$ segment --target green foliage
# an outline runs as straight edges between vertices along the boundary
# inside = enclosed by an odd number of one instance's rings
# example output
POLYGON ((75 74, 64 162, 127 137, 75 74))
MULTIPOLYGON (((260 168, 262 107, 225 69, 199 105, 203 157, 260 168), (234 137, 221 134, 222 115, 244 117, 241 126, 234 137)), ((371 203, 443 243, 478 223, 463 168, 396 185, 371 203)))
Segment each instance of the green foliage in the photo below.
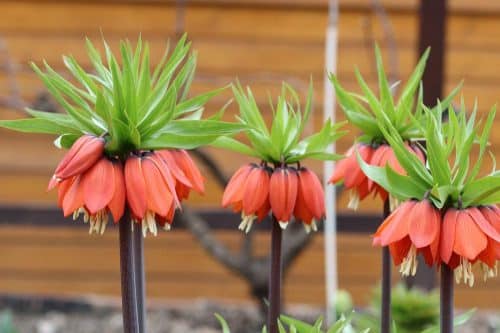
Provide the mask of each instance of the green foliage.
MULTIPOLYGON (((343 316, 331 326, 325 330, 323 328, 323 318, 321 317, 317 319, 315 323, 311 325, 297 319, 287 316, 282 315, 278 321, 279 333, 351 333, 355 333, 350 325, 351 319, 347 317, 343 316)), ((222 333, 231 333, 228 325, 224 318, 218 314, 214 314, 222 327, 222 333)), ((262 329, 262 333, 266 333, 267 331, 265 325, 262 329)), ((359 332, 367 333, 368 329, 359 332)))
POLYGON ((249 141, 250 145, 245 144, 233 138, 223 137, 215 141, 213 145, 218 147, 232 150, 244 154, 259 158, 270 163, 295 163, 307 158, 322 160, 336 160, 341 156, 327 152, 327 147, 334 141, 344 135, 345 131, 339 130, 345 123, 334 124, 328 120, 318 132, 302 139, 303 133, 312 111, 312 84, 310 85, 304 109, 302 111, 297 92, 289 84, 283 83, 282 90, 276 105, 273 109, 274 115, 271 127, 267 127, 250 88, 245 89, 239 84, 233 86, 233 92, 239 107, 238 122, 246 128, 244 132, 249 141))
MULTIPOLYGON (((393 324, 393 333, 397 330, 398 333, 428 333, 439 332, 439 295, 436 291, 428 293, 423 292, 417 289, 411 289, 409 290, 402 285, 397 285, 392 291, 391 307, 393 324)), ((380 289, 377 289, 373 296, 371 308, 365 313, 356 313, 353 320, 356 327, 369 328, 370 332, 377 333, 380 331, 380 316, 381 298, 380 289)), ((471 318, 475 310, 471 310, 455 317, 454 324, 456 326, 462 325, 471 318)))
MULTIPOLYGON (((429 49, 423 54, 413 72, 399 94, 399 99, 395 100, 392 89, 385 73, 380 49, 375 45, 375 51, 379 96, 372 91, 359 71, 355 69, 355 75, 363 95, 359 95, 345 90, 340 83, 335 75, 330 74, 330 80, 334 86, 339 103, 348 121, 361 130, 363 134, 358 140, 364 142, 377 144, 386 142, 383 126, 379 118, 380 113, 387 119, 403 139, 413 141, 418 140, 422 135, 419 123, 421 119, 422 111, 420 106, 423 100, 423 90, 421 86, 421 80, 429 53, 429 49)), ((461 87, 459 85, 442 103, 442 107, 447 107, 461 87)))
POLYGON ((4 311, 4 312, 0 314, 0 333, 18 333, 18 332, 15 328, 12 321, 12 316, 10 312, 8 311, 4 311))
POLYGON ((407 176, 396 175, 389 167, 381 168, 368 165, 358 156, 358 160, 362 169, 367 176, 373 179, 392 194, 402 200, 414 198, 420 200, 425 196, 429 197, 436 207, 441 208, 445 206, 464 207, 493 204, 500 202, 500 174, 494 170, 486 176, 478 177, 481 166, 488 147, 488 140, 494 120, 496 108, 492 108, 482 126, 476 120, 476 107, 468 119, 463 101, 460 110, 457 115, 451 107, 448 111, 449 122, 443 122, 445 110, 439 102, 435 109, 429 109, 423 106, 423 113, 421 122, 417 124, 426 144, 427 166, 420 163, 417 157, 405 148, 403 138, 387 116, 381 112, 377 112, 377 120, 384 137, 393 148, 398 160, 407 173, 407 176), (475 144, 480 150, 476 161, 471 160, 471 153, 475 144))
POLYGON ((45 61, 42 67, 32 63, 32 67, 44 83, 48 90, 67 113, 59 114, 27 110, 33 118, 28 119, 0 121, 0 126, 24 132, 46 133, 59 135, 61 139, 56 142, 67 148, 82 134, 89 133, 107 138, 106 151, 111 154, 122 154, 132 150, 163 148, 192 148, 210 143, 222 135, 233 134, 242 129, 242 125, 223 122, 218 119, 200 120, 204 104, 222 90, 218 89, 189 99, 188 94, 194 76, 196 65, 196 52, 190 52, 190 44, 184 35, 170 53, 168 48, 156 68, 151 72, 149 46, 139 38, 134 49, 129 41, 120 41, 119 60, 113 53, 108 44, 104 41, 104 59, 88 38, 86 43, 87 51, 95 74, 87 73, 72 56, 63 56, 64 64, 77 84, 73 84, 54 70, 45 61))

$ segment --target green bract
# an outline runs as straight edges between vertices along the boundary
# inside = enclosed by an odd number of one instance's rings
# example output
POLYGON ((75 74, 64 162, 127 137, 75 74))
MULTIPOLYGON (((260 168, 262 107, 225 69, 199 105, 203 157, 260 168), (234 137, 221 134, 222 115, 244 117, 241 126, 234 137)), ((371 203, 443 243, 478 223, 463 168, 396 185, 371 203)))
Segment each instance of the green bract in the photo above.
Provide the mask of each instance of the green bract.
POLYGON ((427 196, 437 208, 448 207, 464 208, 472 206, 488 205, 500 202, 500 173, 496 170, 493 155, 493 171, 488 175, 479 177, 479 172, 485 155, 487 151, 489 135, 493 124, 496 111, 496 106, 491 109, 482 128, 476 124, 476 105, 468 120, 465 115, 465 107, 463 101, 458 116, 450 106, 448 113, 449 122, 443 122, 445 108, 439 102, 435 109, 430 110, 423 105, 423 123, 415 123, 424 137, 426 145, 427 164, 423 164, 404 147, 402 137, 386 115, 381 112, 377 115, 384 137, 394 149, 397 159, 406 171, 408 176, 399 175, 389 167, 383 168, 374 167, 367 164, 358 156, 358 161, 366 175, 375 181, 399 199, 405 200, 413 198, 420 200, 427 196), (479 149, 477 160, 471 162, 471 152, 476 143, 479 149))
POLYGON ((233 92, 239 107, 238 121, 246 128, 244 132, 249 141, 250 146, 230 137, 221 137, 212 144, 218 147, 233 150, 246 155, 252 156, 273 164, 290 163, 295 163, 307 158, 322 160, 336 160, 341 156, 327 152, 327 147, 334 141, 342 136, 347 132, 338 130, 344 123, 333 124, 330 120, 326 121, 320 131, 303 139, 301 139, 312 110, 312 84, 310 85, 304 110, 302 111, 297 93, 289 84, 283 83, 282 90, 275 107, 271 106, 273 110, 273 121, 270 129, 267 127, 250 88, 244 90, 239 84, 233 87, 233 92))
MULTIPOLYGON (((418 140, 422 135, 415 119, 420 122, 422 113, 421 105, 423 98, 422 88, 420 83, 425 67, 426 61, 429 55, 429 48, 422 56, 415 69, 402 89, 398 101, 394 100, 393 94, 396 84, 391 88, 384 70, 380 49, 375 45, 375 51, 379 90, 379 97, 370 89, 359 71, 355 69, 355 75, 364 95, 359 95, 345 90, 334 75, 330 74, 330 79, 335 88, 337 97, 344 113, 349 122, 361 130, 363 134, 358 138, 359 142, 380 144, 385 142, 384 136, 376 116, 377 113, 383 113, 404 140, 418 140)), ((459 90, 460 84, 449 96, 442 101, 442 106, 446 108, 459 90)))
POLYGON ((128 41, 120 42, 121 65, 104 40, 105 56, 104 60, 89 40, 86 41, 87 52, 92 64, 92 73, 86 72, 72 56, 63 56, 64 64, 77 84, 73 84, 55 71, 44 61, 43 71, 35 64, 31 65, 42 80, 51 94, 68 114, 57 114, 32 110, 27 110, 33 118, 1 121, 0 126, 26 132, 55 134, 60 136, 56 142, 59 146, 70 147, 77 138, 84 134, 90 134, 106 137, 106 150, 108 154, 121 155, 133 150, 145 150, 163 148, 193 148, 210 143, 221 135, 234 134, 243 126, 219 121, 220 114, 211 119, 201 120, 204 104, 221 90, 211 91, 193 98, 188 98, 188 92, 194 76, 196 64, 196 53, 190 51, 190 45, 183 36, 171 53, 168 48, 157 66, 151 71, 149 51, 149 45, 139 38, 134 51, 128 41))

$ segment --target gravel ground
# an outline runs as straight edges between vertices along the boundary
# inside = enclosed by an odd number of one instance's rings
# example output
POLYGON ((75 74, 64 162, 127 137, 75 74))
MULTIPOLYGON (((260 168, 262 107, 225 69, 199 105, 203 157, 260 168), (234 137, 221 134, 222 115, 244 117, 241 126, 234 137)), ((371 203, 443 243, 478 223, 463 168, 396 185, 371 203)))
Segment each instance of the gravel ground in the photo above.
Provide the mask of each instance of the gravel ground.
MULTIPOLYGON (((3 302, 0 298, 0 310, 10 309, 13 314, 14 323, 19 333, 123 333, 121 313, 115 302, 110 303, 94 302, 77 303, 73 301, 60 303, 56 302, 43 303, 10 302, 3 302)), ((260 332, 259 315, 256 308, 249 306, 224 304, 200 300, 189 303, 182 303, 156 304, 148 313, 148 333, 221 333, 220 328, 213 313, 220 313, 229 323, 233 333, 251 333, 260 332)), ((475 314, 474 318, 466 325, 456 330, 460 333, 500 333, 500 312, 482 312, 475 314)), ((304 306, 296 306, 288 309, 291 314, 311 322, 320 314, 320 309, 304 306)))

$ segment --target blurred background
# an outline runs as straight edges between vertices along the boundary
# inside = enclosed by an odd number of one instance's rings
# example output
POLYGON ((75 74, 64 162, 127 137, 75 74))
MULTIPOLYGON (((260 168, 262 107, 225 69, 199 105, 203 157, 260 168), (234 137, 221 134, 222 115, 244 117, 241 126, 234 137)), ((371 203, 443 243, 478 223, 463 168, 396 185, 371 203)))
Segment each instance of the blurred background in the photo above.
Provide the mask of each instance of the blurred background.
MULTIPOLYGON (((167 39, 174 40, 186 31, 198 55, 198 68, 192 90, 194 94, 225 85, 239 78, 242 84, 251 86, 264 113, 270 116, 267 92, 275 97, 284 79, 305 95, 309 78, 313 79, 315 90, 315 113, 311 128, 317 128, 323 120, 323 82, 325 70, 325 34, 328 18, 327 0, 193 0, 189 1, 145 0, 58 1, 40 0, 5 1, 0 0, 0 119, 26 117, 23 107, 55 111, 59 110, 29 66, 30 60, 39 63, 45 59, 53 68, 66 74, 61 56, 70 53, 87 69, 90 64, 85 52, 85 36, 99 46, 103 35, 115 51, 120 39, 129 38, 134 44, 139 34, 150 43, 153 61, 157 61, 165 49, 167 39)), ((118 296, 120 291, 118 257, 117 229, 112 227, 102 236, 87 236, 87 226, 62 218, 62 213, 55 207, 56 193, 45 191, 49 178, 63 153, 52 145, 53 137, 0 130, 0 293, 32 295, 85 295, 118 296)), ((230 258, 242 259, 257 272, 267 251, 267 231, 255 231, 246 241, 237 228, 240 217, 220 208, 222 178, 230 176, 245 159, 238 155, 214 149, 205 149, 195 155, 207 178, 207 191, 204 197, 193 195, 187 203, 187 217, 177 220, 172 231, 146 240, 147 292, 150 299, 190 300, 204 298, 234 302, 247 302, 261 295, 259 277, 227 264, 230 258), (202 243, 197 239, 207 234, 202 243)), ((347 88, 357 90, 353 73, 356 65, 375 90, 376 78, 372 44, 377 41, 383 50, 387 71, 393 80, 405 80, 419 57, 419 20, 422 14, 417 0, 340 0, 337 76, 347 88)), ((480 114, 488 111, 500 94, 500 2, 492 0, 450 0, 447 9, 446 40, 443 55, 444 63, 443 94, 447 93, 463 79, 466 104, 470 107, 477 96, 480 114)), ((380 275, 380 251, 372 248, 370 234, 383 211, 379 202, 363 202, 357 213, 347 210, 347 195, 339 192, 338 203, 339 223, 338 248, 339 286, 351 293, 356 304, 367 304, 380 275)), ((290 232, 289 266, 285 282, 285 300, 287 304, 297 303, 323 306, 325 299, 323 236, 319 233, 308 239, 301 230, 290 232)), ((492 279, 485 283, 479 278, 474 288, 457 286, 456 304, 460 307, 498 308, 500 296, 500 279, 492 279)), ((207 113, 215 112, 231 98, 229 89, 207 104, 207 113)), ((494 155, 499 155, 500 127, 497 120, 492 134, 494 155)), ((337 144, 338 152, 345 152, 357 133, 353 132, 337 144)), ((235 105, 229 107, 226 117, 234 120, 235 105)), ((310 165, 321 175, 322 165, 311 161, 310 165)), ((337 120, 344 119, 337 109, 337 120)))

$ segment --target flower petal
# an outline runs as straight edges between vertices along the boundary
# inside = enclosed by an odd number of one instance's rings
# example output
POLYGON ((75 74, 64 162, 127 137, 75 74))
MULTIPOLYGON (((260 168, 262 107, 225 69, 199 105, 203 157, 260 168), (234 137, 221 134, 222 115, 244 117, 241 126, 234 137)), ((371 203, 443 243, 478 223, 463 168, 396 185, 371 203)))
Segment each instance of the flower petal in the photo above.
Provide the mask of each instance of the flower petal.
POLYGON ((189 155, 185 150, 172 150, 171 153, 174 157, 177 163, 186 176, 190 181, 195 191, 203 195, 205 189, 204 186, 204 178, 196 165, 189 155))
POLYGON ((455 240, 456 228, 457 219, 459 211, 453 208, 449 208, 446 212, 443 219, 442 229, 440 239, 440 255, 442 262, 449 263, 453 253, 454 244, 455 240))
POLYGON ((242 203, 243 211, 245 215, 254 215, 261 206, 263 205, 264 201, 267 201, 269 196, 269 188, 270 178, 268 173, 262 166, 257 168, 253 168, 247 176, 246 179, 243 199, 242 203))
POLYGON ((142 170, 146 187, 148 209, 161 216, 166 216, 173 201, 173 196, 169 189, 160 171, 155 163, 149 158, 142 159, 142 170))
POLYGON ((410 238, 407 236, 402 239, 389 245, 389 249, 394 263, 396 266, 401 264, 406 257, 407 256, 412 244, 410 238))
POLYGON ((313 214, 314 218, 318 220, 322 219, 325 213, 324 191, 321 183, 315 173, 305 168, 301 168, 298 175, 299 183, 299 188, 302 190, 304 199, 309 211, 313 214))
POLYGON ((409 215, 416 203, 415 201, 411 200, 401 204, 399 207, 390 214, 378 229, 375 235, 374 240, 374 245, 386 246, 390 244, 398 241, 409 235, 409 215))
POLYGON ((121 163, 115 162, 113 163, 114 177, 114 186, 115 184, 113 196, 111 200, 108 205, 108 207, 113 217, 114 222, 117 224, 123 215, 125 207, 126 196, 125 191, 126 191, 125 186, 125 181, 123 173, 123 168, 121 163))
POLYGON ((84 172, 92 166, 102 157, 104 149, 105 142, 103 138, 99 138, 91 135, 89 139, 82 139, 83 143, 79 147, 67 160, 63 159, 64 164, 56 169, 55 175, 57 178, 64 179, 84 172))
POLYGON ((74 177, 70 187, 67 191, 64 197, 62 204, 63 212, 65 217, 69 216, 78 209, 84 207, 84 198, 83 187, 81 183, 81 176, 76 176, 78 177, 74 177))
POLYGON ((114 182, 115 178, 114 173, 113 163, 106 158, 101 158, 98 162, 85 173, 82 177, 82 182, 84 194, 84 200, 86 208, 89 210, 90 214, 94 214, 106 207, 113 197, 115 185, 114 182))
POLYGON ((479 227, 487 236, 491 238, 497 242, 500 242, 500 234, 485 217, 478 208, 474 207, 469 207, 471 208, 466 209, 467 213, 469 214, 479 227))
POLYGON ((141 166, 142 162, 141 158, 134 156, 130 156, 125 163, 125 175, 126 195, 128 204, 132 212, 133 216, 141 220, 144 218, 147 210, 147 193, 146 186, 141 166))
POLYGON ((159 150, 154 153, 158 154, 164 160, 168 167, 171 173, 175 178, 178 182, 180 182, 191 189, 193 186, 191 182, 187 177, 184 172, 178 165, 174 157, 170 151, 165 149, 163 150, 159 150))
POLYGON ((244 185, 246 181, 247 176, 254 166, 249 164, 250 165, 245 165, 238 169, 229 181, 224 191, 222 201, 222 206, 226 207, 231 204, 237 202, 242 201, 245 186, 244 185))
POLYGON ((487 247, 487 238, 468 213, 464 210, 460 210, 457 217, 456 229, 456 233, 454 245, 454 251, 461 256, 470 261, 475 260, 478 255, 487 247))
POLYGON ((439 234, 439 229, 441 223, 439 213, 435 207, 427 200, 423 200, 416 204, 409 214, 410 221, 409 224, 409 232, 410 238, 417 249, 425 247, 431 244, 436 239, 439 234))

